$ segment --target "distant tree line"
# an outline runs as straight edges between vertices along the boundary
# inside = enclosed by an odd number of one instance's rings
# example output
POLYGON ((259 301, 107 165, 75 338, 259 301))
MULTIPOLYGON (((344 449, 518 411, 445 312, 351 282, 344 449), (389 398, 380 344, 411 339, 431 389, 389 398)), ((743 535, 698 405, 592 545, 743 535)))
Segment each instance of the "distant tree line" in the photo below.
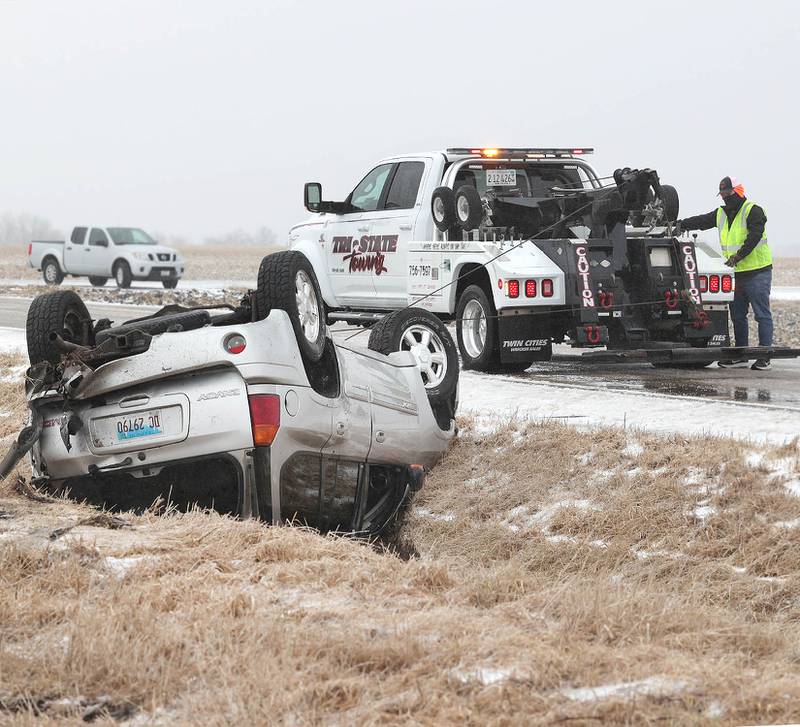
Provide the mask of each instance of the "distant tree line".
MULTIPOLYGON (((0 245, 25 245, 32 240, 65 240, 65 234, 53 226, 48 219, 34 214, 9 212, 0 215, 0 245)), ((277 244, 277 234, 272 230, 264 225, 251 232, 241 229, 237 229, 223 234, 208 236, 196 241, 182 236, 148 230, 153 237, 163 244, 178 246, 196 244, 220 245, 231 246, 238 245, 269 246, 277 244)))

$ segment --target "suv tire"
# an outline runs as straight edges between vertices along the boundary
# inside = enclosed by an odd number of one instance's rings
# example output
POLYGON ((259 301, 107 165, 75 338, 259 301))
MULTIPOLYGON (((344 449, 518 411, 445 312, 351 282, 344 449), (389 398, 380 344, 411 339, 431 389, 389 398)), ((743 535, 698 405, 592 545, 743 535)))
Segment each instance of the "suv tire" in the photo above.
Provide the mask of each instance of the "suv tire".
POLYGON ((93 276, 88 277, 90 284, 94 287, 104 287, 108 279, 107 277, 93 276))
POLYGON ((128 288, 131 286, 132 276, 129 264, 126 261, 122 260, 116 263, 113 271, 116 284, 120 288, 128 288))
POLYGON ((51 332, 56 332, 66 341, 86 346, 94 346, 94 336, 91 317, 85 305, 77 293, 71 290, 60 290, 37 296, 32 302, 28 311, 26 323, 26 337, 28 353, 31 365, 46 361, 57 364, 60 354, 49 339, 51 332))
POLYGON ((257 281, 256 300, 257 319, 265 319, 272 309, 285 310, 289 316, 301 353, 312 362, 318 362, 323 356, 326 337, 326 314, 317 279, 310 261, 299 251, 284 251, 265 256, 260 263, 257 281))
POLYGON ((456 219, 458 223, 465 231, 469 231, 479 226, 484 216, 483 204, 476 188, 468 184, 464 184, 455 192, 455 209, 456 219))
POLYGON ((449 430, 456 411, 459 368, 458 355, 455 343, 443 322, 427 310, 412 307, 393 312, 380 320, 372 327, 368 343, 368 349, 387 355, 399 351, 410 351, 417 361, 431 408, 440 429, 449 430))
POLYGON ((679 198, 677 190, 673 186, 661 184, 661 198, 665 220, 673 223, 678 219, 679 211, 679 198))
POLYGON ((162 284, 165 289, 174 289, 177 287, 179 279, 175 278, 169 279, 162 279, 162 284))
POLYGON ((56 259, 52 257, 48 257, 43 261, 42 268, 43 279, 47 285, 58 285, 64 280, 64 275, 56 259))

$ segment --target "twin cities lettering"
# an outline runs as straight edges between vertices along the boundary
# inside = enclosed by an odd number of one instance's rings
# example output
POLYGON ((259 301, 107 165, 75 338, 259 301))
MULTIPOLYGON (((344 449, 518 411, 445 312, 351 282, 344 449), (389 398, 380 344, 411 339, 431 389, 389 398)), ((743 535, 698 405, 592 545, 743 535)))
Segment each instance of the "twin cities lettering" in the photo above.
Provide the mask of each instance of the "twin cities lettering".
POLYGON ((376 275, 389 271, 385 264, 386 253, 393 253, 397 251, 398 235, 378 235, 374 236, 362 236, 361 239, 348 236, 335 236, 332 240, 333 245, 332 254, 343 254, 343 261, 348 262, 350 272, 374 271, 376 275))

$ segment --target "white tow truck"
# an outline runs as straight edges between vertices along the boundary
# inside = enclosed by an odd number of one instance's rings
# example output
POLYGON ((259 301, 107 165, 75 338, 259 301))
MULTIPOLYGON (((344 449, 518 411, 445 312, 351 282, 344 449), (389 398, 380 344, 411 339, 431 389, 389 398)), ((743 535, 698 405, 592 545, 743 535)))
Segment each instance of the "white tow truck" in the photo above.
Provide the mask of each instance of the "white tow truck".
POLYGON ((655 170, 617 169, 612 177, 600 178, 585 158, 591 148, 451 148, 444 151, 401 155, 379 161, 341 202, 324 201, 320 183, 306 183, 303 203, 313 215, 290 230, 289 245, 312 261, 330 320, 370 325, 387 312, 409 306, 421 307, 455 323, 463 366, 479 370, 519 370, 552 356, 552 343, 568 341, 575 347, 605 348, 615 360, 631 360, 632 350, 648 350, 646 361, 707 365, 729 350, 727 302, 733 298, 734 278, 718 250, 677 234, 678 196, 674 188, 661 184, 655 170))
POLYGON ((164 288, 171 289, 176 287, 185 270, 185 263, 179 251, 159 244, 142 229, 127 227, 97 227, 75 226, 68 241, 31 241, 28 246, 28 263, 30 267, 41 270, 45 281, 49 285, 59 285, 67 274, 76 277, 87 276, 92 286, 102 286, 113 277, 118 287, 128 288, 134 280, 160 282, 164 288))

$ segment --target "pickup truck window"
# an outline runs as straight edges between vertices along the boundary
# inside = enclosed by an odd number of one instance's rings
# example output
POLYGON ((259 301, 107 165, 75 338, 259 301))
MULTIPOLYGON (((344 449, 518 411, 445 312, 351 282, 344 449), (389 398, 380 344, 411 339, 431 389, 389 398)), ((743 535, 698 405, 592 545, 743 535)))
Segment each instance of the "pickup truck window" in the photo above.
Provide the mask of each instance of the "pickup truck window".
POLYGON ((115 245, 138 244, 153 245, 157 244, 155 240, 142 230, 138 228, 107 228, 115 245))
POLYGON ((575 167, 568 169, 548 165, 516 164, 506 164, 501 167, 497 165, 476 163, 463 168, 457 174, 454 188, 458 189, 462 184, 469 184, 477 188, 480 195, 484 196, 489 189, 499 194, 538 198, 554 196, 552 187, 565 187, 573 189, 581 189, 584 183, 575 167), (502 171, 510 172, 506 175, 496 174, 502 171))
POLYGON ((409 209, 414 207, 425 166, 423 162, 400 162, 391 183, 385 205, 385 209, 409 209))
POLYGON ((89 246, 97 246, 99 245, 104 246, 108 246, 108 239, 105 233, 102 229, 92 228, 89 238, 89 246))
POLYGON ((70 240, 74 244, 78 245, 82 245, 86 237, 88 227, 75 227, 72 232, 70 240))
POLYGON ((356 187, 351 194, 350 199, 350 204, 354 211, 373 211, 377 209, 387 180, 393 164, 384 164, 378 166, 368 173, 356 187))

